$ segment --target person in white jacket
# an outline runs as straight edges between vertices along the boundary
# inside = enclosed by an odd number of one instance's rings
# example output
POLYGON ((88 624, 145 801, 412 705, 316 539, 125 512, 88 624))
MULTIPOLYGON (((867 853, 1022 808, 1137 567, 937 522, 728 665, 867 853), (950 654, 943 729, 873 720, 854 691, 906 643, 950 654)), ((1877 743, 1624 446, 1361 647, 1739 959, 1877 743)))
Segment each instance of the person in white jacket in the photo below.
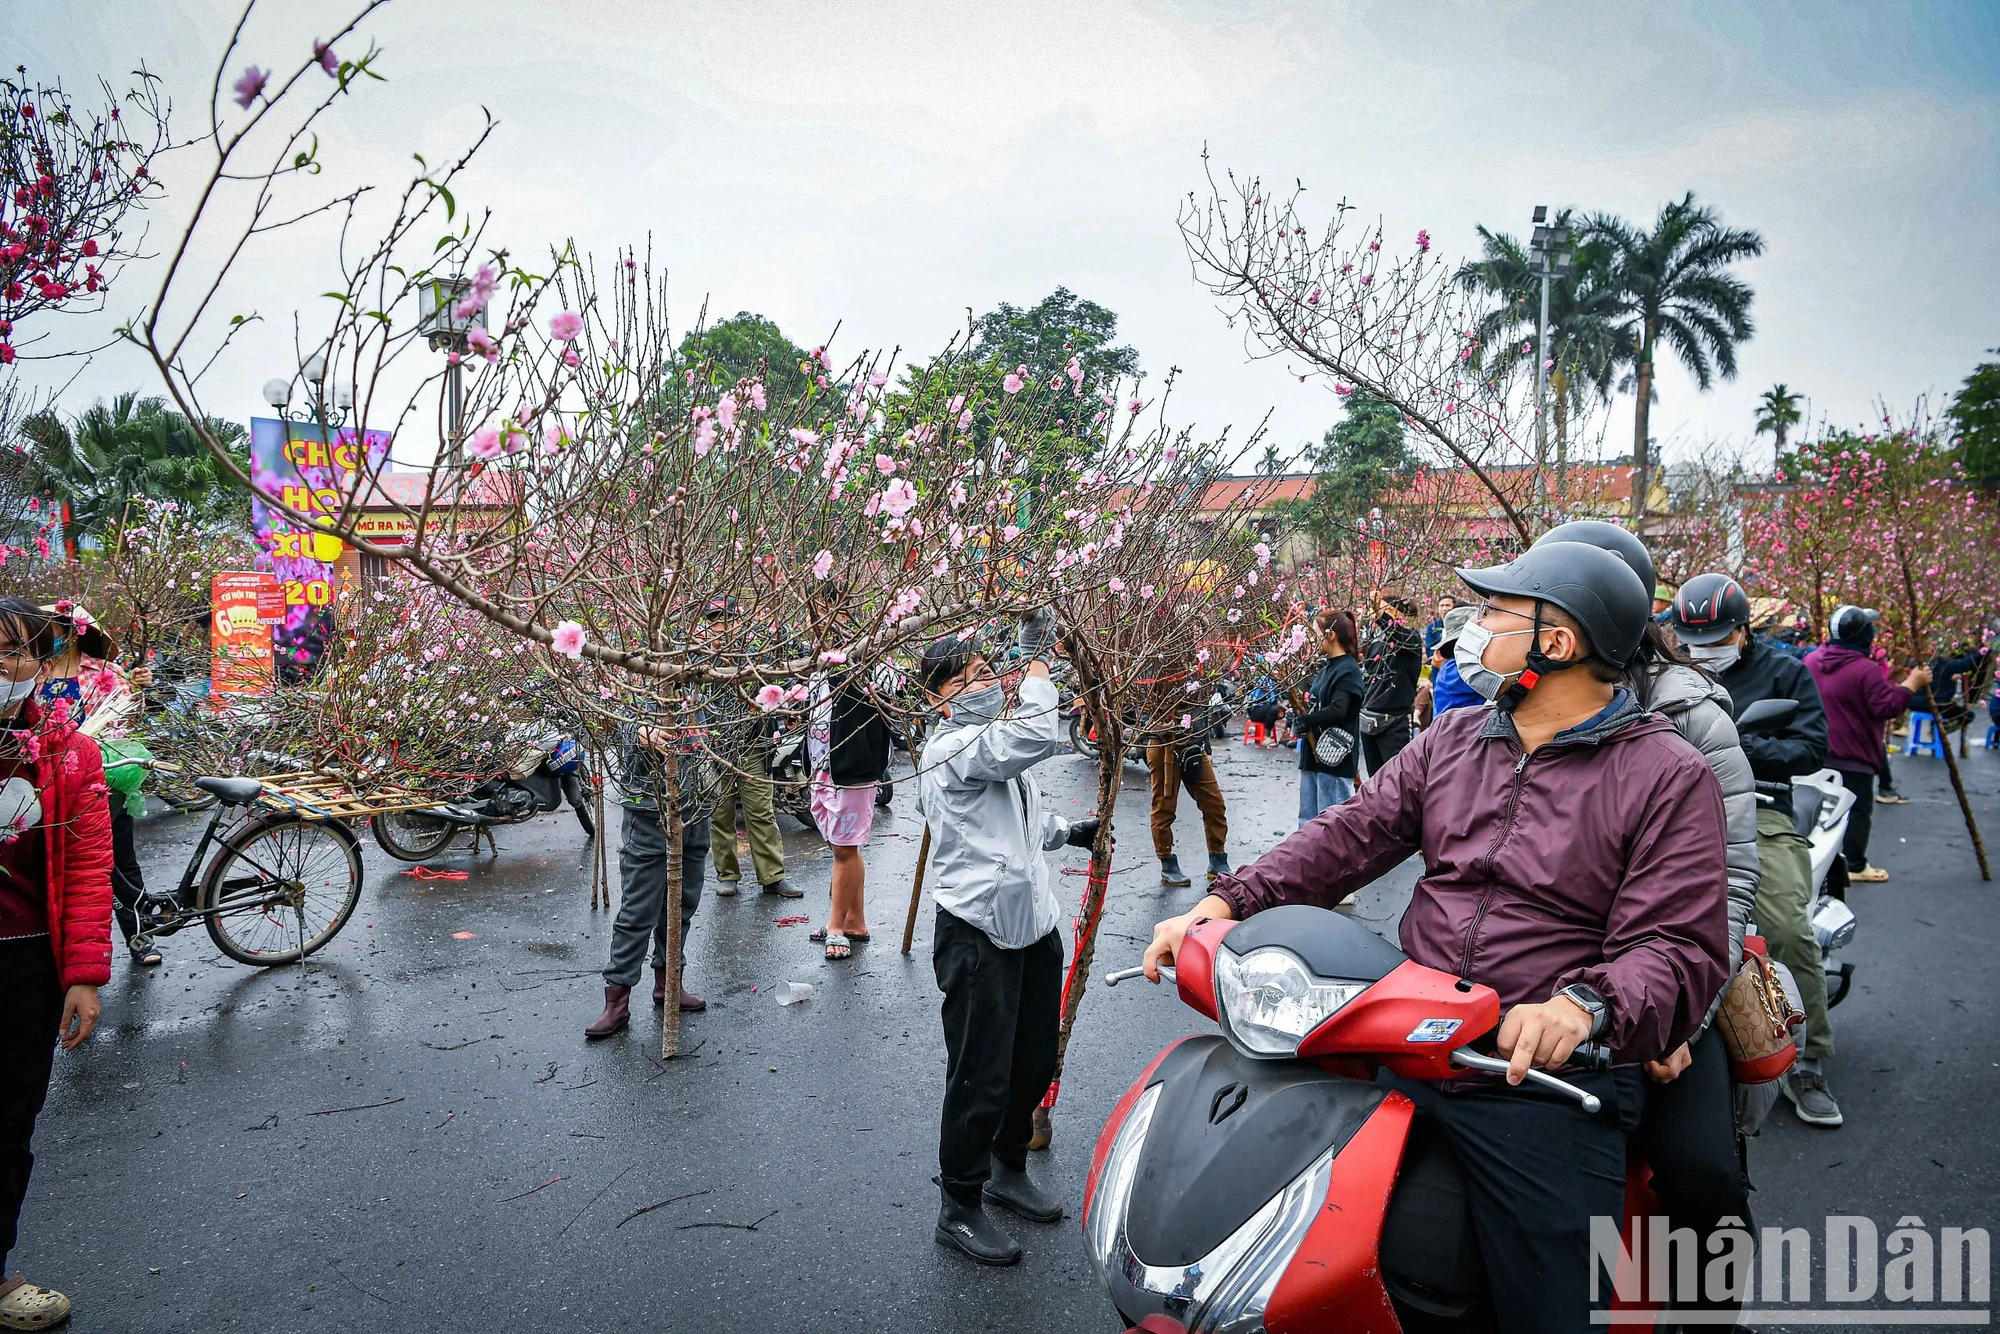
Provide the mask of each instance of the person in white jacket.
MULTIPOLYGON (((932 643, 924 654, 921 678, 938 718, 922 747, 918 765, 919 808, 932 833, 932 881, 938 909, 934 932, 934 970, 944 996, 942 1012, 948 1060, 939 1145, 941 1205, 935 1237, 985 1265, 1017 1263, 1021 1247, 983 1210, 985 1200, 1036 1222, 1058 1222, 1064 1210, 1031 1182, 1025 1170, 1032 1115, 1054 1073, 1064 965, 1058 906, 1043 853, 1065 845, 1088 846, 1095 836, 1098 820, 1065 821, 1045 811, 1030 768, 1061 748, 1061 714, 1045 661, 1028 662, 1013 710, 985 657, 967 640, 952 637, 932 643)), ((1031 657, 1047 647, 1047 626, 1032 622, 1023 628, 1023 650, 1031 657)))

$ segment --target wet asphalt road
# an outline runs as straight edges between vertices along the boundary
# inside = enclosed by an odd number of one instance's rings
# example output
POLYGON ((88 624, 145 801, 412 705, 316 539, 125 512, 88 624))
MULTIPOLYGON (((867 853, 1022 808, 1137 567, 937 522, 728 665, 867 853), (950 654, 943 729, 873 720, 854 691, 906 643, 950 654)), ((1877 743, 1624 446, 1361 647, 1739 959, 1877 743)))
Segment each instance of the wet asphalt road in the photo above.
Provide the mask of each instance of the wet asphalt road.
MULTIPOLYGON (((711 1005, 684 1025, 684 1059, 660 1065, 656 1013, 641 1005, 630 1033, 587 1046, 579 1031, 597 1012, 611 914, 588 907, 588 842, 567 814, 498 832, 499 856, 453 852, 433 864, 466 880, 416 880, 364 838, 367 885, 356 919, 306 970, 255 971, 228 963, 199 930, 166 941, 167 966, 142 976, 117 963, 98 1037, 58 1061, 13 1268, 71 1294, 77 1331, 492 1329, 775 1331, 1109 1330, 1117 1325, 1090 1272, 1074 1221, 1096 1129, 1129 1080, 1173 1036, 1207 1026, 1162 989, 1092 987, 1071 1047, 1052 1148, 1031 1169, 1070 1204, 1071 1221, 1050 1227, 1011 1223, 1027 1254, 1015 1270, 982 1271, 933 1244, 936 1114, 944 1070, 925 907, 911 957, 896 952, 920 833, 906 784, 868 854, 872 943, 835 966, 780 916, 825 913, 829 863, 815 836, 783 819, 792 873, 806 900, 706 896, 689 943, 689 982, 711 1005), (771 990, 786 979, 816 985, 808 1004, 780 1008, 771 990)), ((2000 1163, 1990 1124, 2000 1101, 1996 890, 1981 884, 1939 762, 1898 761, 1912 805, 1878 810, 1875 857, 1895 878, 1851 896, 1861 919, 1856 993, 1835 1013, 1840 1054, 1831 1072, 1849 1123, 1836 1133, 1802 1127, 1783 1106, 1751 1150, 1759 1224, 1820 1226, 1829 1212, 1995 1227, 2000 1163)), ((1118 809, 1121 846, 1096 971, 1135 961, 1154 921, 1200 893, 1160 889, 1148 845, 1144 770, 1132 767, 1118 809)), ((1262 853, 1293 826, 1291 755, 1247 750, 1232 740, 1218 750, 1237 861, 1262 853)), ((177 878, 194 822, 162 816, 140 826, 150 879, 177 878)), ((1966 767, 1988 838, 2000 852, 2000 757, 1974 748, 1966 767)), ((1410 863, 1361 894, 1357 915, 1389 933, 1416 873, 1410 863)), ((1064 755, 1041 770, 1058 811, 1089 797, 1091 762, 1064 755)), ((1199 865, 1200 823, 1186 801, 1176 836, 1199 865)), ((1063 874, 1059 892, 1073 903, 1082 875, 1063 874)))

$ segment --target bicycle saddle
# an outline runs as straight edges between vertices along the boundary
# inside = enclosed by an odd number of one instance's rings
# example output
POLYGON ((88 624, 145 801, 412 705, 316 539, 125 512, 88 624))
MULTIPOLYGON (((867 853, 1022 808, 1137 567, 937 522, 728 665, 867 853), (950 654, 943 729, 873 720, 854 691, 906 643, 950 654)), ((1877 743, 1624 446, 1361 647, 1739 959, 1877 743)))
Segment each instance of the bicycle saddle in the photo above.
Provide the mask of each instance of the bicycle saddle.
POLYGON ((216 796, 224 803, 230 805, 246 805, 257 801, 263 792, 263 785, 257 779, 205 776, 194 779, 195 786, 216 796))

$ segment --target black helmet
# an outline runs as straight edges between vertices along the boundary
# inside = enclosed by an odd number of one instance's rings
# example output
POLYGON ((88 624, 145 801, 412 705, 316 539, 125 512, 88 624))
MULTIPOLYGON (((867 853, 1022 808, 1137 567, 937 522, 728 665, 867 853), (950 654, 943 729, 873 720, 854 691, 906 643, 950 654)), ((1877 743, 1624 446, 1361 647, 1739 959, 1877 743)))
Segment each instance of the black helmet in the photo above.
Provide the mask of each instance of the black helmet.
POLYGON ((1696 576, 1685 583, 1673 599, 1669 622, 1676 636, 1685 644, 1700 646, 1717 643, 1751 620, 1751 608, 1747 595, 1739 583, 1728 574, 1711 572, 1696 576))
MULTIPOLYGON (((1638 652, 1651 609, 1650 590, 1623 561, 1600 547, 1578 542, 1543 540, 1508 565, 1481 569, 1461 568, 1455 572, 1466 585, 1482 595, 1506 595, 1532 599, 1558 607, 1575 620, 1589 640, 1594 656, 1621 670, 1629 666, 1638 652)), ((1549 669, 1531 664, 1539 674, 1549 669)))
POLYGON ((1620 525, 1600 520, 1577 520, 1556 525, 1537 539, 1535 545, 1552 542, 1579 542, 1605 550, 1616 556, 1632 569, 1647 589, 1655 589, 1658 583, 1655 566, 1645 546, 1635 534, 1620 525))

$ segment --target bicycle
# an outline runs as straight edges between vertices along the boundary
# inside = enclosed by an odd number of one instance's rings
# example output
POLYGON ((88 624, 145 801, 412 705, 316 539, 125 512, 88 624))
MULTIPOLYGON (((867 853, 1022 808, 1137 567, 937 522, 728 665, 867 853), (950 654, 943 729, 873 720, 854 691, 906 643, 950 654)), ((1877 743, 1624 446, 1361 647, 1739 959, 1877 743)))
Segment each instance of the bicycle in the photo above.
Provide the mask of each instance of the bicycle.
MULTIPOLYGON (((323 947, 346 925, 358 904, 363 878, 358 836, 340 819, 312 818, 295 810, 250 810, 266 791, 257 779, 205 776, 192 779, 191 787, 216 798, 216 806, 172 894, 145 893, 134 906, 142 933, 155 937, 170 936, 201 922, 220 951, 239 963, 266 967, 299 961, 323 947), (215 855, 203 865, 212 845, 215 855)), ((156 760, 147 767, 176 774, 178 767, 156 760)))

